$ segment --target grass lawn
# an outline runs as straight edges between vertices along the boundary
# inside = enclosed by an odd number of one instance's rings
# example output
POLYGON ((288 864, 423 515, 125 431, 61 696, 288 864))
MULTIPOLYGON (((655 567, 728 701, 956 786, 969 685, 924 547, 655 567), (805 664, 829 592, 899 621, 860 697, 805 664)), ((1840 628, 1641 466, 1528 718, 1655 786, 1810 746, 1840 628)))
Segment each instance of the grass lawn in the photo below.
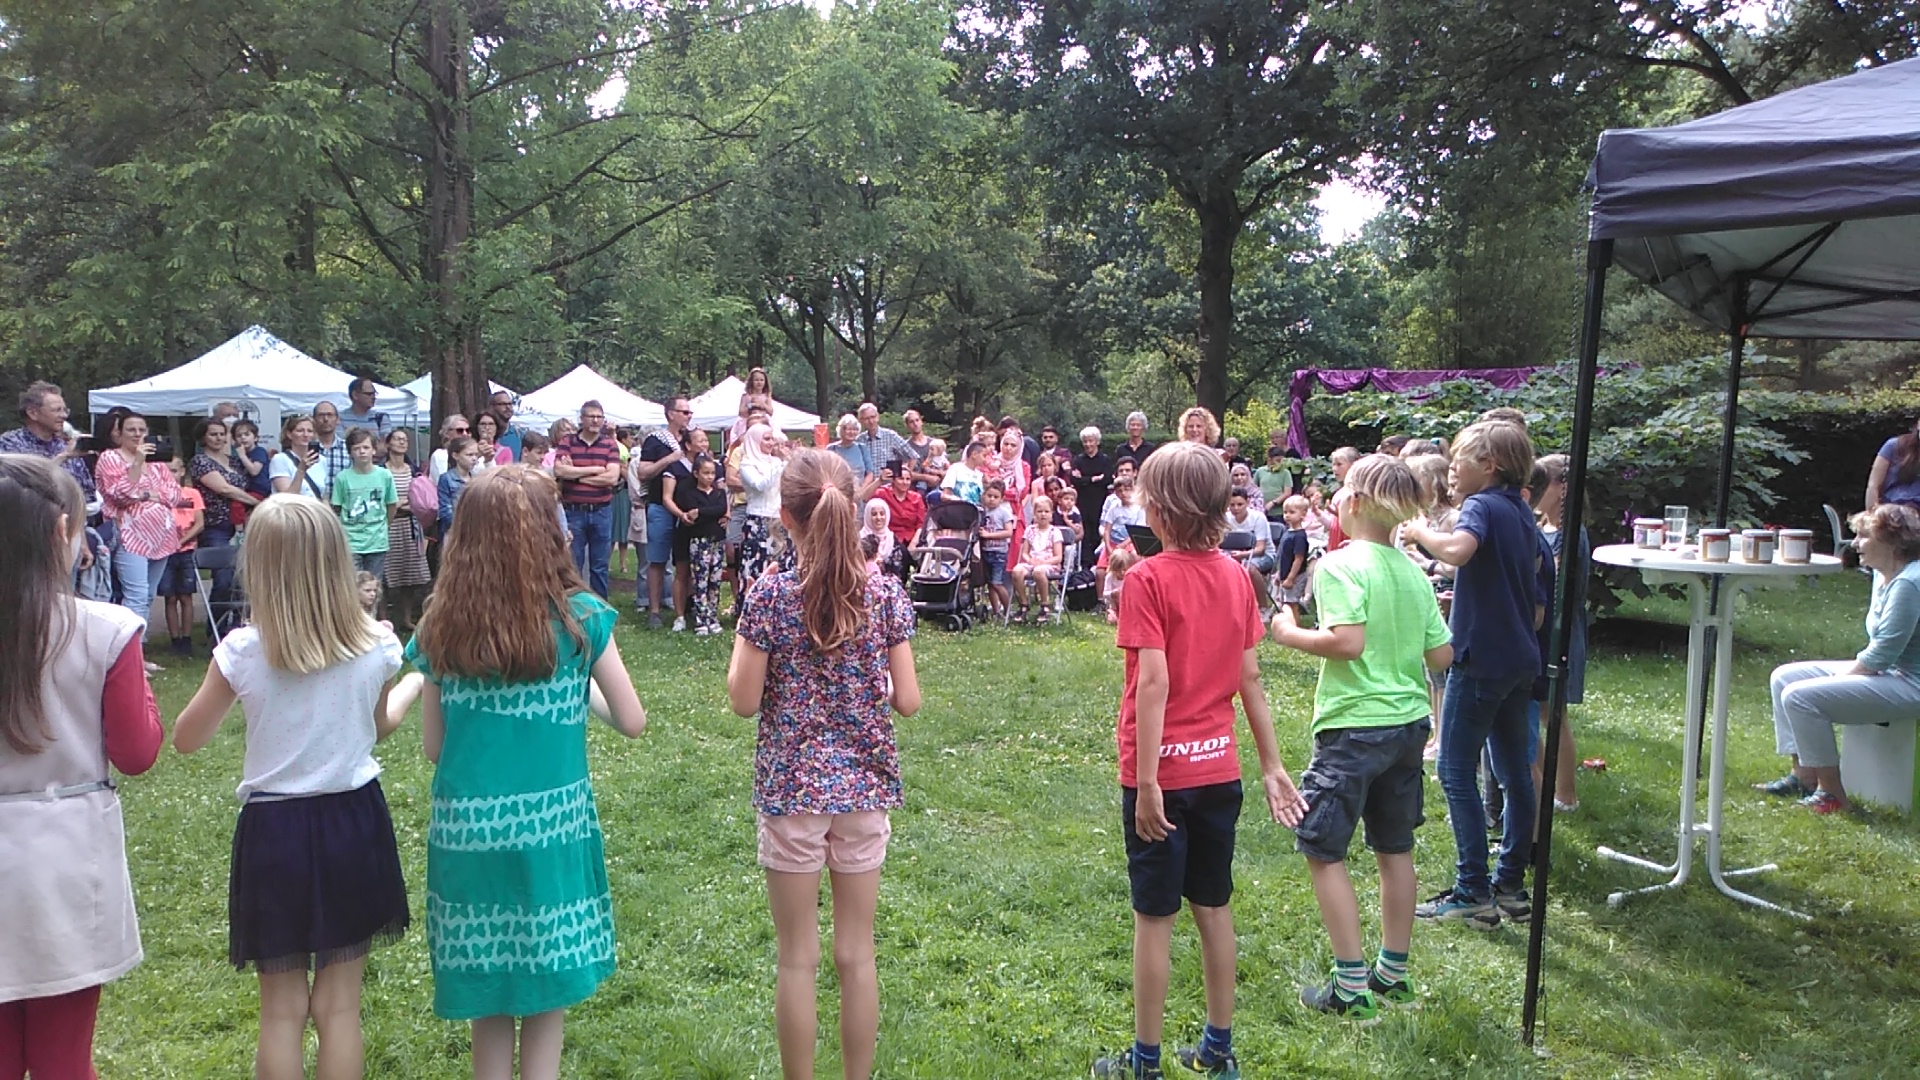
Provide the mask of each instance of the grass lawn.
MULTIPOLYGON (((1363 1030, 1308 1014, 1294 998, 1301 981, 1322 978, 1330 960, 1303 865, 1285 833, 1249 808, 1242 827, 1236 902, 1241 953, 1236 1042, 1246 1076, 1920 1076, 1920 828, 1885 812, 1824 819, 1748 791, 1746 783, 1779 775, 1766 704, 1768 670, 1789 658, 1849 656, 1858 648, 1866 581, 1846 574, 1807 590, 1760 594, 1740 618, 1729 807, 1728 865, 1778 860, 1750 889, 1816 915, 1807 925, 1727 901, 1703 882, 1609 910, 1606 894, 1653 878, 1592 854, 1596 844, 1670 858, 1679 770, 1684 635, 1682 605, 1658 598, 1627 609, 1637 619, 1595 646, 1586 707, 1575 710, 1581 756, 1607 758, 1607 772, 1582 775, 1582 809, 1557 821, 1542 1059, 1518 1044, 1525 929, 1416 928, 1413 962, 1426 1007, 1363 1030)), ((878 922, 883 1015, 877 1074, 886 1077, 1068 1077, 1084 1075, 1092 1055, 1130 1041, 1130 927, 1112 739, 1122 666, 1105 623, 1084 615, 1066 628, 924 632, 916 641, 926 707, 899 727, 908 803, 897 815, 878 922)), ((755 860, 750 785, 753 724, 726 711, 722 676, 730 642, 635 630, 629 607, 619 637, 653 724, 637 743, 596 726, 592 754, 620 936, 619 973, 569 1016, 565 1074, 580 1077, 777 1077, 772 1017, 773 933, 755 860)), ((234 719, 206 752, 186 760, 172 754, 121 788, 147 962, 105 992, 97 1046, 104 1077, 245 1076, 250 1069, 257 1001, 255 982, 225 966, 225 886, 243 737, 234 719)), ((467 1027, 434 1019, 422 907, 429 772, 411 724, 379 749, 415 906, 415 927, 403 943, 374 954, 364 995, 369 1076, 407 1078, 465 1076, 467 1027)), ((1266 680, 1289 769, 1305 767, 1314 665, 1268 645, 1266 680)), ((1192 1039, 1203 1019, 1197 941, 1185 922, 1177 936, 1168 1040, 1192 1039)), ((1435 784, 1417 854, 1423 895, 1449 884, 1454 851, 1435 784)), ((197 684, 202 667, 169 661, 156 683, 169 725, 197 684)), ((838 1075, 831 963, 822 973, 822 1075, 838 1075)), ((1365 855, 1356 862, 1364 909, 1377 910, 1365 855)))

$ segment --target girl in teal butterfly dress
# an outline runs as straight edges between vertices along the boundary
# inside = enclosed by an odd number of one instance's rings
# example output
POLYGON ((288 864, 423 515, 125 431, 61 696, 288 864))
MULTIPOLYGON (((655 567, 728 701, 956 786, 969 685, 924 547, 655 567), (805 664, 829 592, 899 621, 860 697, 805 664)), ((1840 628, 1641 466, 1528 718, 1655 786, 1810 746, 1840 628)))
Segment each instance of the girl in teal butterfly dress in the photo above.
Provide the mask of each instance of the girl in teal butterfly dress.
POLYGON ((560 531, 555 482, 536 470, 510 464, 478 475, 459 500, 434 597, 406 654, 427 678, 421 696, 426 754, 436 763, 428 838, 427 921, 438 1017, 471 1021, 475 1077, 511 1077, 517 1040, 523 1078, 558 1076, 565 1008, 589 997, 614 968, 614 931, 600 828, 588 776, 585 730, 592 710, 630 738, 640 735, 647 718, 612 639, 615 611, 585 589, 560 531))

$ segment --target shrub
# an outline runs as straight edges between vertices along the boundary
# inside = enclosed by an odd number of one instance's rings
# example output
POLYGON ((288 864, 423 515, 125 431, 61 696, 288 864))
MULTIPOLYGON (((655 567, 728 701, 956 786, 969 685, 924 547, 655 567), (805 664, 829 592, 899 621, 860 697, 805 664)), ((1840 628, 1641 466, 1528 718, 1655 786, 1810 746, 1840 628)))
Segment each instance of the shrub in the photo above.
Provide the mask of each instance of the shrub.
MULTIPOLYGON (((1653 367, 1605 365, 1596 386, 1588 459, 1586 521, 1595 547, 1628 537, 1633 516, 1659 516, 1665 504, 1688 504, 1697 522, 1709 519, 1715 502, 1725 390, 1725 360, 1711 356, 1653 367)), ((1564 452, 1571 440, 1576 383, 1574 362, 1540 372, 1523 387, 1506 392, 1475 381, 1456 382, 1404 394, 1365 392, 1347 396, 1344 413, 1351 424, 1422 437, 1451 437, 1487 409, 1505 405, 1524 412, 1538 453, 1564 452)), ((1784 466, 1799 467, 1807 457, 1778 430, 1793 405, 1787 394, 1743 388, 1735 445, 1734 472, 1728 519, 1735 527, 1770 520, 1777 498, 1772 486, 1784 466)), ((1606 611, 1618 604, 1617 590, 1623 588, 1645 595, 1636 573, 1618 572, 1595 577, 1595 605, 1606 611)))

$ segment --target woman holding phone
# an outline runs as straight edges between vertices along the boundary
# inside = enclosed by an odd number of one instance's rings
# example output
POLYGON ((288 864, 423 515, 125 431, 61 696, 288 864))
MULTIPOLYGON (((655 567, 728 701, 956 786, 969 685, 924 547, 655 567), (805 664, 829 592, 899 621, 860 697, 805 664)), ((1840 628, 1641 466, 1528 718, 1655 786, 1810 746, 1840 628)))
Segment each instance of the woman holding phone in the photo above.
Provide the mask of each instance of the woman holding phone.
POLYGON ((179 489, 168 467, 152 460, 158 449, 150 439, 147 420, 137 413, 124 416, 118 426, 115 446, 102 450, 96 467, 96 487, 102 499, 106 514, 114 520, 120 538, 112 559, 121 584, 124 606, 145 621, 152 596, 167 560, 179 546, 171 505, 179 489))
POLYGON ((275 456, 270 467, 271 482, 275 493, 298 492, 325 501, 329 483, 328 467, 320 448, 314 445, 315 431, 311 417, 299 413, 288 417, 283 424, 281 441, 284 451, 275 456))

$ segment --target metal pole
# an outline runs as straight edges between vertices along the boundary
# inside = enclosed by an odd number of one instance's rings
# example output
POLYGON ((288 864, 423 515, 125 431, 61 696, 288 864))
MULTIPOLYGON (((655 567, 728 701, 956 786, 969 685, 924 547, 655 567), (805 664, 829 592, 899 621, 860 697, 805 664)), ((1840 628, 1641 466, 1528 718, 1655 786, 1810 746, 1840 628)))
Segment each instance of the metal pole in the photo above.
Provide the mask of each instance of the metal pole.
POLYGON ((1747 332, 1747 306, 1749 283, 1743 276, 1737 276, 1729 283, 1729 302, 1731 342, 1718 478, 1716 488, 1715 525, 1722 528, 1727 527, 1733 477, 1738 405, 1747 332))
MULTIPOLYGON (((1739 393, 1743 367, 1747 328, 1748 279, 1737 275, 1729 284, 1729 310, 1730 332, 1729 363, 1714 517, 1715 526, 1725 528, 1730 510, 1739 393)), ((1704 704, 1708 695, 1711 670, 1710 665, 1702 671, 1701 698, 1703 706, 1699 714, 1688 718, 1704 739, 1707 711, 1704 704)), ((1709 616, 1717 616, 1722 602, 1722 577, 1715 576, 1710 581, 1708 603, 1709 616)), ((1716 655, 1718 626, 1711 623, 1707 628, 1705 641, 1706 655, 1716 655)))
POLYGON ((1549 638, 1549 714, 1542 754, 1542 776, 1534 853, 1534 874, 1523 1005, 1523 1043, 1534 1046, 1542 970, 1543 948, 1549 892, 1550 850, 1553 819, 1552 794, 1556 777, 1557 750, 1562 734, 1566 697, 1567 654, 1576 618, 1585 618, 1585 612, 1573 609, 1576 576, 1589 573, 1578 542, 1585 522, 1585 487, 1606 275, 1614 252, 1611 239, 1589 242, 1587 264, 1588 287, 1582 329, 1573 430, 1571 437, 1567 500, 1563 509, 1561 554, 1554 622, 1549 638))

